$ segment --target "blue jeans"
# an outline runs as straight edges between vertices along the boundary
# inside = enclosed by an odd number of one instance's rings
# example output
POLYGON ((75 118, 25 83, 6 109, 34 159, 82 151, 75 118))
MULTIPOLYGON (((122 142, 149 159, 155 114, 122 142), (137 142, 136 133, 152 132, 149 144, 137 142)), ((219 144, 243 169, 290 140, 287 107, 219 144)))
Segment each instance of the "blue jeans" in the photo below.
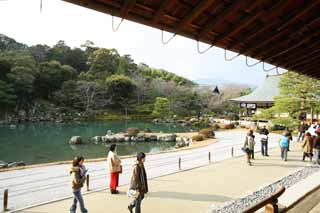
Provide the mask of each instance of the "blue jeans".
POLYGON ((263 156, 267 156, 268 154, 268 142, 264 142, 266 141, 262 142, 261 143, 261 152, 263 156))
POLYGON ((86 213, 88 212, 84 205, 83 196, 82 198, 81 190, 77 191, 74 191, 73 193, 74 197, 73 199, 73 203, 70 209, 70 213, 76 213, 77 206, 77 202, 79 202, 81 213, 86 213))
POLYGON ((144 198, 144 194, 140 193, 138 197, 128 206, 133 209, 134 207, 135 209, 135 213, 141 213, 141 203, 144 198))

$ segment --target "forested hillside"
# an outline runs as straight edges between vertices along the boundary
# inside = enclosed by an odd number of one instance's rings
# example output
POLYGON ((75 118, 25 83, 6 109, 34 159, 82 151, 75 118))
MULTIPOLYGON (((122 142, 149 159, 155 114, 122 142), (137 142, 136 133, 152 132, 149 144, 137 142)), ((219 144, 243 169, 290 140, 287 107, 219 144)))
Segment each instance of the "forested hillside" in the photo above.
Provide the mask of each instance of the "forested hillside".
POLYGON ((196 91, 194 82, 164 70, 152 68, 145 64, 136 64, 130 55, 120 55, 117 50, 97 47, 91 41, 86 41, 81 47, 73 48, 69 47, 64 41, 60 41, 52 47, 45 45, 28 46, 17 42, 13 39, 0 34, 0 95, 1 117, 30 118, 28 117, 55 118, 64 116, 99 117, 107 117, 111 115, 122 115, 126 113, 145 116, 153 115, 162 116, 155 110, 160 108, 154 104, 160 104, 164 110, 165 116, 169 115, 188 116, 197 114, 203 106, 202 99, 204 93, 207 101, 208 92, 202 93, 196 91), (163 106, 163 97, 166 101, 163 106))

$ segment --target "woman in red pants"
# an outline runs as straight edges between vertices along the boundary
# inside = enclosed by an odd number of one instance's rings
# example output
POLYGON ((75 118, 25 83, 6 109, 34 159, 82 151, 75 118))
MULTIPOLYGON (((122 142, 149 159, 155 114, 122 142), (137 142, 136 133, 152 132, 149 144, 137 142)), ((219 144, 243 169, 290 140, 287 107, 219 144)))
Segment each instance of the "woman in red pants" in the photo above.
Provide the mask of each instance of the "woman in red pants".
POLYGON ((116 152, 116 144, 112 144, 110 147, 107 159, 108 164, 110 173, 110 190, 111 194, 119 194, 119 192, 117 189, 119 182, 119 175, 122 171, 121 161, 116 152))

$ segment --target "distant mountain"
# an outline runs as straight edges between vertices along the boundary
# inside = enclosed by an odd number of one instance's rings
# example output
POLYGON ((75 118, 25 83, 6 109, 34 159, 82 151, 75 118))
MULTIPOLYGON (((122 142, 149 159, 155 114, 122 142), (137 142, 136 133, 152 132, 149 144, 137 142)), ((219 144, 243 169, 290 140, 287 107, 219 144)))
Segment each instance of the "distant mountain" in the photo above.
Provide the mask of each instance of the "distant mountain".
POLYGON ((205 79, 197 79, 193 81, 197 83, 200 85, 212 86, 225 87, 229 85, 237 85, 243 87, 247 88, 246 87, 254 88, 257 86, 253 85, 237 83, 223 79, 217 78, 209 78, 205 79))

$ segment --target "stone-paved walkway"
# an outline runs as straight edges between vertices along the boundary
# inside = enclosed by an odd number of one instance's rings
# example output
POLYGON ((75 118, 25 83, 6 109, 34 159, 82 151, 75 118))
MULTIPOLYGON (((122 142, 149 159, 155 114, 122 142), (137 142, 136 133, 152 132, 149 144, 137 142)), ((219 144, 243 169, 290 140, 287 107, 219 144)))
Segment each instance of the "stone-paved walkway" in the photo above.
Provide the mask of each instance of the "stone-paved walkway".
MULTIPOLYGON (((219 162, 215 162, 203 167, 166 176, 156 178, 149 181, 150 191, 143 202, 142 212, 163 213, 177 213, 175 212, 192 213, 207 212, 211 204, 218 204, 242 197, 265 186, 306 166, 310 165, 310 162, 301 162, 301 144, 293 143, 289 155, 287 163, 279 159, 279 148, 274 148, 270 153, 270 157, 262 157, 260 153, 256 153, 256 158, 251 167, 246 164, 244 157, 239 157, 219 162)), ((96 213, 106 212, 119 213, 124 213, 128 212, 126 208, 131 199, 124 194, 127 189, 127 186, 120 187, 121 195, 111 195, 105 191, 101 191, 83 196, 89 212, 96 213)), ((21 211, 24 213, 67 212, 71 203, 71 198, 61 201, 21 211)), ((146 172, 153 173, 150 169, 146 172)))

